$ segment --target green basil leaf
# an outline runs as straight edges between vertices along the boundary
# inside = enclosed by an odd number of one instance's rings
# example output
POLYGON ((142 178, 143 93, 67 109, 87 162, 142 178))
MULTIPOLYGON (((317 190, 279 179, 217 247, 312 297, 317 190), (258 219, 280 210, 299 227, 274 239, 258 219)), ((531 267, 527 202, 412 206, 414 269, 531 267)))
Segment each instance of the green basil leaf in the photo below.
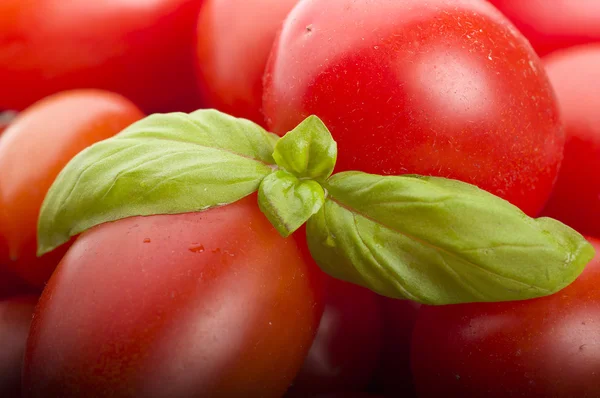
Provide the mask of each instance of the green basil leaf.
POLYGON ((46 196, 38 222, 38 254, 43 254, 66 242, 71 237, 99 224, 132 216, 159 214, 170 214, 197 211, 234 202, 256 191, 262 179, 274 170, 273 153, 276 137, 248 120, 235 118, 213 110, 202 110, 190 114, 178 113, 152 115, 130 126, 113 138, 97 143, 78 154, 61 172, 46 196))
POLYGON ((361 285, 389 297, 409 299, 423 303, 438 305, 457 303, 519 300, 549 295, 565 287, 575 279, 594 255, 594 248, 576 231, 550 218, 531 219, 512 204, 472 185, 444 178, 408 176, 380 176, 354 172, 335 174, 324 186, 329 196, 319 212, 307 222, 307 235, 310 251, 323 270, 335 277, 361 285))
POLYGON ((260 209, 283 237, 288 237, 309 219, 313 215, 319 211, 325 200, 325 194, 323 189, 320 184, 312 180, 300 180, 289 172, 282 170, 278 170, 263 179, 259 188, 258 195, 258 201, 260 209))
POLYGON ((337 145, 326 126, 318 117, 313 115, 308 117, 295 128, 289 132, 277 142, 273 156, 277 164, 289 172, 300 178, 306 178, 318 180, 323 180, 329 177, 333 171, 337 157, 337 145))

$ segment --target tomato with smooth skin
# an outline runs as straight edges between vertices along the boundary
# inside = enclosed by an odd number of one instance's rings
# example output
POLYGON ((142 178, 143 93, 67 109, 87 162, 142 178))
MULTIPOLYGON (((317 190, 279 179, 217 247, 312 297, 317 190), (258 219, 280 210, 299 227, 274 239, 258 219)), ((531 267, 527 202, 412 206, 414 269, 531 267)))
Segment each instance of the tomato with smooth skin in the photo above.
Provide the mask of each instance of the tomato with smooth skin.
POLYGON ((22 110, 44 97, 60 91, 83 88, 94 88, 117 92, 133 101, 149 113, 160 111, 191 111, 199 107, 193 67, 196 17, 202 0, 105 0, 98 2, 86 0, 2 0, 0 4, 0 24, 2 31, 0 38, 0 108, 22 110))
POLYGON ((597 254, 577 280, 558 293, 538 299, 516 302, 453 305, 436 307, 422 306, 414 329, 412 351, 412 369, 419 397, 519 397, 590 398, 600 396, 600 385, 598 377, 600 370, 600 279, 600 240, 589 239, 594 246, 597 254))
POLYGON ((337 171, 356 170, 378 174, 421 174, 452 178, 474 184, 513 203, 530 215, 536 215, 548 199, 562 158, 564 136, 554 95, 539 59, 526 40, 499 11, 485 1, 453 0, 361 0, 303 0, 289 14, 275 43, 265 75, 263 108, 269 129, 282 135, 311 114, 316 114, 326 123, 338 145, 337 171))
POLYGON ((66 245, 41 257, 36 257, 37 237, 37 221, 41 205, 48 190, 61 170, 77 153, 96 142, 113 136, 132 123, 144 117, 141 111, 132 103, 118 94, 96 90, 74 90, 53 95, 38 102, 19 114, 0 138, 0 224, 0 263, 32 285, 42 287, 66 250, 66 245))
POLYGON ((198 20, 197 69, 198 82, 205 105, 222 111, 237 117, 247 118, 261 125, 265 125, 261 111, 262 103, 262 79, 272 45, 277 32, 286 16, 299 0, 204 0, 198 20))
POLYGON ((29 329, 35 305, 37 301, 37 296, 19 296, 6 299, 0 300, 0 396, 4 398, 17 398, 21 396, 21 367, 29 329))
POLYGON ((593 0, 528 0, 524 1, 514 0, 488 0, 509 18, 528 39, 538 54, 542 56, 559 49, 600 41, 600 2, 593 0))
POLYGON ((71 247, 47 285, 35 314, 27 347, 23 371, 25 397, 97 397, 111 395, 122 397, 281 397, 300 368, 315 335, 322 311, 322 288, 315 263, 306 262, 294 240, 282 238, 258 208, 256 194, 234 203, 198 213, 133 217, 98 226, 82 234, 71 247))
POLYGON ((554 190, 543 214, 557 219, 584 233, 600 237, 600 153, 600 44, 594 45, 582 46, 556 52, 544 59, 546 69, 557 95, 565 125, 566 139, 564 158, 554 190))
POLYGON ((326 282, 325 307, 315 339, 300 371, 296 377, 290 391, 286 397, 304 397, 318 393, 364 390, 368 385, 379 363, 381 355, 383 329, 380 297, 369 290, 357 285, 327 277, 326 282))

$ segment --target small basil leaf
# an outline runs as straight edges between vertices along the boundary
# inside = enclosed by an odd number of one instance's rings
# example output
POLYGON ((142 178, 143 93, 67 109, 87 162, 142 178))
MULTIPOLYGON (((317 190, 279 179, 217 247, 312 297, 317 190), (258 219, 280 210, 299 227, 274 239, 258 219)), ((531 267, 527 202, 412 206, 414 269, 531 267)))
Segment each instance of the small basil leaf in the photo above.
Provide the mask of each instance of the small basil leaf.
POLYGON ((288 237, 302 225, 314 214, 319 211, 325 200, 325 194, 323 189, 320 184, 312 180, 300 180, 289 172, 282 170, 278 170, 263 179, 260 185, 258 193, 258 201, 260 209, 283 237, 288 237))
POLYGON ((71 237, 99 224, 132 216, 192 212, 234 202, 256 191, 262 179, 273 171, 272 155, 276 138, 256 124, 211 110, 204 110, 189 114, 177 113, 152 115, 130 126, 113 138, 97 143, 78 154, 60 173, 45 198, 38 222, 38 254, 43 254, 67 241, 71 237))
POLYGON ((593 247, 577 232, 555 220, 547 218, 532 219, 506 201, 466 183, 442 178, 406 176, 380 176, 354 172, 336 174, 324 185, 329 195, 320 211, 307 222, 307 235, 310 251, 323 270, 335 277, 367 287, 385 296, 409 299, 423 303, 438 305, 457 303, 519 300, 549 295, 565 287, 575 279, 594 255, 593 247))
POLYGON ((326 126, 318 117, 313 115, 308 117, 295 128, 289 132, 277 142, 273 156, 279 166, 298 177, 319 180, 323 180, 330 176, 333 171, 337 157, 337 145, 326 126))

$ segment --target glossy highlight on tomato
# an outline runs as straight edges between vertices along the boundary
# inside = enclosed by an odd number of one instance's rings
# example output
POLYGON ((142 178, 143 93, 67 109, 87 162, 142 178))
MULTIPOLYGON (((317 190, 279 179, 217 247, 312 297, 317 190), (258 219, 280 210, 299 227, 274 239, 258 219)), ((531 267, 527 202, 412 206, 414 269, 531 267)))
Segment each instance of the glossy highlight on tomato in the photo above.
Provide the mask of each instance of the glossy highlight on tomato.
POLYGON ((41 100, 18 115, 0 138, 0 220, 0 264, 32 285, 42 287, 66 250, 66 246, 40 257, 36 257, 37 239, 36 234, 38 217, 45 195, 62 168, 78 153, 95 142, 111 137, 144 116, 135 105, 118 94, 97 90, 75 90, 59 93, 41 100))
POLYGON ((306 262, 293 239, 283 239, 259 210, 254 194, 235 203, 198 213, 127 218, 98 226, 82 234, 69 250, 45 289, 37 309, 28 341, 23 373, 25 397, 101 397, 110 393, 120 397, 281 397, 300 368, 316 332, 322 310, 322 293, 315 263, 306 262))
POLYGON ((454 305, 434 307, 422 306, 414 331, 412 347, 412 369, 419 397, 465 397, 484 396, 492 398, 524 397, 591 398, 600 396, 600 384, 597 377, 600 366, 600 305, 600 240, 589 238, 596 250, 596 256, 576 281, 558 293, 542 298, 517 302, 454 305))
POLYGON ((337 171, 356 170, 379 174, 421 174, 453 178, 474 184, 513 203, 530 215, 537 215, 550 195, 562 157, 564 138, 556 101, 541 62, 526 40, 503 15, 487 2, 460 0, 375 0, 371 1, 333 0, 306 0, 298 4, 289 15, 274 46, 265 76, 263 110, 270 130, 282 135, 312 113, 318 115, 330 129, 339 149, 337 171))
POLYGON ((86 0, 2 0, 0 7, 0 109, 22 110, 44 97, 60 91, 85 88, 95 88, 117 92, 132 100, 148 113, 160 111, 191 111, 200 106, 194 83, 194 32, 197 13, 202 0, 105 0, 98 2, 86 0))

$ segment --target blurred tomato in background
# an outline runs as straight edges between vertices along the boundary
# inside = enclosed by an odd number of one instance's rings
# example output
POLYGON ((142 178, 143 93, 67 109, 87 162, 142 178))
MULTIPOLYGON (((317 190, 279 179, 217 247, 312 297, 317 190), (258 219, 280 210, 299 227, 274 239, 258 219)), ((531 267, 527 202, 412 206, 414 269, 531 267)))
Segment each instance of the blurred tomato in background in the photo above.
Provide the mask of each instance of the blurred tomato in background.
POLYGON ((194 35, 197 13, 202 0, 1 0, 0 8, 0 109, 21 110, 46 96, 59 91, 77 88, 98 88, 117 92, 132 100, 146 112, 169 111, 190 111, 200 107, 194 76, 194 35))
POLYGON ((0 228, 0 266, 4 265, 12 272, 35 286, 43 286, 67 249, 66 245, 41 257, 36 257, 37 239, 37 223, 41 205, 48 190, 61 170, 77 153, 96 142, 113 136, 135 121, 145 116, 133 103, 118 94, 97 90, 74 90, 58 93, 39 101, 19 114, 12 122, 0 139, 0 228))
POLYGON ((600 1, 594 0, 488 0, 494 5, 512 21, 523 35, 527 37, 538 55, 543 56, 556 50, 582 44, 600 41, 600 1))
POLYGON ((246 118, 264 126, 265 124, 261 110, 262 106, 262 78, 274 39, 286 16, 299 0, 204 0, 198 21, 197 70, 198 83, 207 107, 213 107, 237 117, 246 118))

